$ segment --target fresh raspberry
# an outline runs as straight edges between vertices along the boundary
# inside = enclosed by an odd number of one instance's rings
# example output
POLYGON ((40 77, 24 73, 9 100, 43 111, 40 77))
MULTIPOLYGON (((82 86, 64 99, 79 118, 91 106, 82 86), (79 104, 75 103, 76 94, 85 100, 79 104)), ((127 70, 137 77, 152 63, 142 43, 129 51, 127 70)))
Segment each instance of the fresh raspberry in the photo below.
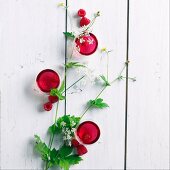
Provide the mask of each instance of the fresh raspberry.
POLYGON ((53 105, 52 104, 51 102, 48 102, 43 105, 44 109, 44 110, 49 111, 51 110, 53 105))
POLYGON ((78 146, 77 147, 77 153, 80 157, 81 156, 87 153, 88 152, 86 147, 84 145, 80 145, 78 146))
POLYGON ((86 11, 83 9, 79 9, 78 12, 78 16, 80 17, 84 17, 86 15, 86 11))
POLYGON ((72 139, 71 143, 73 147, 77 147, 81 144, 75 139, 72 139))
POLYGON ((58 96, 48 96, 48 98, 49 102, 54 103, 58 102, 59 99, 58 96))
POLYGON ((83 26, 87 26, 90 22, 90 20, 88 18, 84 17, 80 20, 80 26, 82 27, 83 26))

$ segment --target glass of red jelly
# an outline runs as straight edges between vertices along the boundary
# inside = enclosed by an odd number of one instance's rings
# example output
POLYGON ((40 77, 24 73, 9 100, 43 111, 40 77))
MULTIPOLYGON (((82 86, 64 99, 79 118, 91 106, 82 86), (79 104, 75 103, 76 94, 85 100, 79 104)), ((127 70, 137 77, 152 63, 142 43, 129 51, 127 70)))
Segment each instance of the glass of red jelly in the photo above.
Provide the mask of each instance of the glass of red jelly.
POLYGON ((38 75, 36 79, 37 84, 41 91, 48 93, 52 90, 50 89, 57 88, 59 86, 60 82, 60 78, 58 74, 53 70, 49 69, 44 69, 46 70, 42 70, 38 75))
POLYGON ((82 123, 78 126, 77 131, 77 135, 81 141, 85 144, 92 144, 94 143, 99 139, 100 135, 100 130, 98 126, 98 125, 91 121, 86 121, 82 123))

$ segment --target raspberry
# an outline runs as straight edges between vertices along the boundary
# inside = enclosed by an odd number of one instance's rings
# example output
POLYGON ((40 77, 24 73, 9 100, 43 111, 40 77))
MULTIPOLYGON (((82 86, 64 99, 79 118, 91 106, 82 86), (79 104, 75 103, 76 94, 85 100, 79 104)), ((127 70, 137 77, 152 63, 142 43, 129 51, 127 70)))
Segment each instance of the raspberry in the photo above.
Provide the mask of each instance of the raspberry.
POLYGON ((80 26, 82 27, 83 26, 87 26, 90 22, 90 20, 88 18, 84 17, 80 20, 80 26))
POLYGON ((77 147, 81 144, 75 139, 72 139, 71 143, 73 147, 77 147))
POLYGON ((55 103, 59 100, 58 96, 48 96, 48 99, 50 103, 55 103))
POLYGON ((80 145, 78 146, 77 147, 77 153, 80 157, 81 156, 87 153, 88 152, 86 147, 84 145, 80 145))
POLYGON ((53 105, 52 104, 51 102, 48 102, 43 105, 44 109, 44 110, 49 111, 51 110, 53 105))
POLYGON ((79 9, 78 12, 78 16, 80 17, 84 17, 86 15, 86 11, 83 9, 79 9))

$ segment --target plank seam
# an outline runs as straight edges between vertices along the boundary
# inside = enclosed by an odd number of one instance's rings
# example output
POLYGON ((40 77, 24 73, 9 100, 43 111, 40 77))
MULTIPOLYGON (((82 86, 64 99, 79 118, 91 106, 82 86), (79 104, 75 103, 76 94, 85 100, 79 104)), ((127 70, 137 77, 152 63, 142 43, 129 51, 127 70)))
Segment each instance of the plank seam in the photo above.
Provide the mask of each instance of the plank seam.
POLYGON ((128 135, 127 137, 128 129, 128 119, 127 121, 128 113, 128 80, 129 70, 128 66, 129 62, 129 22, 130 18, 129 16, 130 4, 130 0, 127 0, 127 30, 126 45, 127 45, 126 48, 126 64, 125 62, 126 66, 126 84, 125 99, 125 134, 124 149, 124 170, 128 169, 127 168, 127 139, 128 135))
MULTIPOLYGON (((64 111, 64 115, 68 114, 67 113, 67 107, 66 109, 67 105, 67 91, 66 93, 67 85, 67 81, 66 70, 66 66, 65 68, 65 72, 64 76, 65 74, 64 80, 65 78, 65 98, 64 111)), ((65 32, 67 32, 68 28, 67 29, 68 21, 68 12, 67 8, 68 4, 68 0, 66 0, 65 3, 66 3, 65 16, 65 32)), ((65 36, 65 67, 67 63, 67 36, 65 36)))

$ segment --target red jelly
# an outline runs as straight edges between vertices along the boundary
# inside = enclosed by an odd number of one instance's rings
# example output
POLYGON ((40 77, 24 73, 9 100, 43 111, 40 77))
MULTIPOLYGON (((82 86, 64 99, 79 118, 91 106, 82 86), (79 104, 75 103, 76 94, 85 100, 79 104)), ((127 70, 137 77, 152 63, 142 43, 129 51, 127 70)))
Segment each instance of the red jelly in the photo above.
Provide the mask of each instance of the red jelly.
POLYGON ((83 55, 89 55, 93 54, 96 50, 98 46, 98 41, 96 37, 92 33, 88 33, 90 34, 79 36, 80 37, 76 38, 75 43, 76 43, 76 47, 79 53, 83 55))
POLYGON ((56 88, 59 86, 60 82, 60 78, 58 74, 54 71, 50 69, 46 69, 46 70, 41 71, 38 75, 36 79, 37 84, 41 91, 46 92, 50 92, 51 89, 56 88))
POLYGON ((92 144, 94 143, 99 139, 100 135, 100 130, 98 126, 94 122, 90 121, 86 121, 81 124, 79 126, 77 130, 77 135, 84 144, 92 144))

